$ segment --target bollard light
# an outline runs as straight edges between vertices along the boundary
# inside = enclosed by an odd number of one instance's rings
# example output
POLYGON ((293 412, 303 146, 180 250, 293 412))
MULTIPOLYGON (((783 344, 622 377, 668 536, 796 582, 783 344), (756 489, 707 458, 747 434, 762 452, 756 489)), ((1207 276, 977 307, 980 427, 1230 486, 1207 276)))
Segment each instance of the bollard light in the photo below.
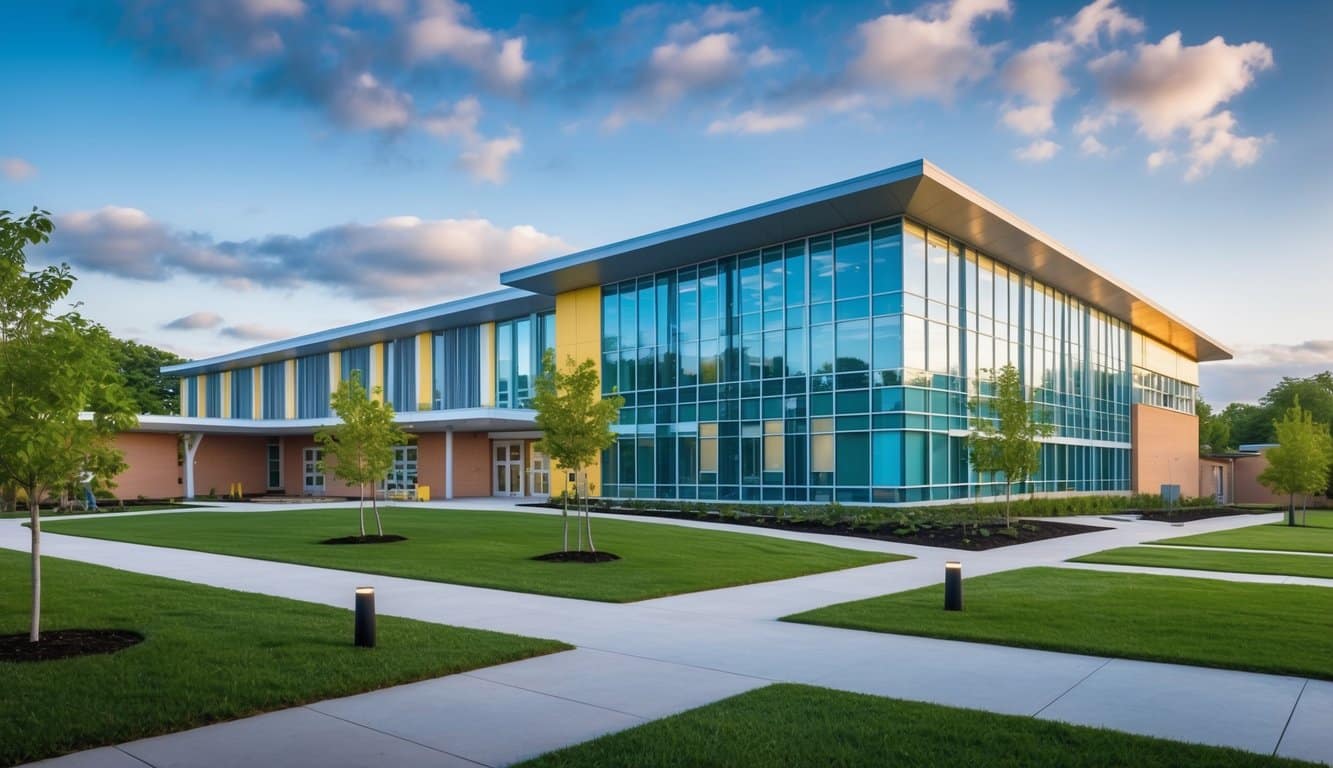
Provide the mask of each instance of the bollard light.
POLYGON ((358 587, 355 591, 355 623, 354 644, 358 647, 374 648, 376 643, 376 619, 373 587, 358 587))
POLYGON ((945 567, 945 611, 963 611, 963 596, 961 563, 957 561, 947 561, 945 567))

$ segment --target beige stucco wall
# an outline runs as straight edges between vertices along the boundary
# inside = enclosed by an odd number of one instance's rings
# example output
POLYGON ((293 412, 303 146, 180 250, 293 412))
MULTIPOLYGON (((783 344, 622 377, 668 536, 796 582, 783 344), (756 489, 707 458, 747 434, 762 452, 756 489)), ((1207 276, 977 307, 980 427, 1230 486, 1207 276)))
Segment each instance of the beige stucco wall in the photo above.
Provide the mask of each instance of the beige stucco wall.
POLYGON ((1133 454, 1132 461, 1132 487, 1136 493, 1159 493, 1161 484, 1180 484, 1182 496, 1199 496, 1199 461, 1197 416, 1147 405, 1133 405, 1131 409, 1131 422, 1133 454))
POLYGON ((141 497, 152 499, 178 498, 183 492, 178 457, 178 437, 174 434, 136 433, 121 433, 115 437, 115 447, 122 452, 128 468, 113 480, 117 487, 111 491, 118 498, 131 500, 141 497))
POLYGON ((211 492, 225 497, 233 483, 241 483, 244 494, 260 494, 266 491, 266 438, 234 435, 205 435, 195 455, 195 491, 198 496, 207 495, 211 492))

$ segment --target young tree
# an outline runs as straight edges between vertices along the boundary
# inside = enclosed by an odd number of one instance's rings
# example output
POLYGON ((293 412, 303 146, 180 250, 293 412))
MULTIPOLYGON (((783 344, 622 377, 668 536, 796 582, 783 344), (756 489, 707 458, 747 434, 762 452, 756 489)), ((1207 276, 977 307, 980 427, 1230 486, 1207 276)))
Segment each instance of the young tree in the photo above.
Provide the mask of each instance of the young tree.
POLYGON ((136 424, 132 402, 123 390, 115 369, 113 340, 105 330, 73 311, 57 314, 55 306, 66 297, 75 279, 66 264, 28 272, 24 248, 46 242, 53 227, 47 212, 35 210, 27 216, 14 217, 7 211, 0 211, 0 485, 24 489, 30 512, 32 605, 29 640, 40 641, 41 591, 40 502, 47 493, 74 486, 85 472, 103 479, 113 477, 125 468, 121 456, 114 446, 114 434, 136 424))
POLYGON ((1289 496, 1288 525, 1296 525, 1294 503, 1295 495, 1314 493, 1326 488, 1330 463, 1333 459, 1333 441, 1326 426, 1314 421, 1313 414, 1302 407, 1298 396, 1282 419, 1273 422, 1278 444, 1264 452, 1269 464, 1258 478, 1259 482, 1276 493, 1284 493, 1289 496))
MULTIPOLYGON (((556 366, 553 351, 547 350, 542 361, 541 373, 534 382, 534 395, 530 403, 537 412, 536 421, 544 436, 534 446, 560 467, 581 475, 587 465, 593 462, 602 451, 614 444, 615 434, 610 427, 617 422, 625 399, 618 395, 600 397, 600 377, 595 361, 586 359, 580 363, 569 357, 563 371, 556 366)), ((568 488, 564 497, 563 521, 563 550, 568 552, 568 488)), ((583 522, 587 525, 589 546, 595 553, 590 527, 590 519, 585 506, 583 522)), ((583 537, 580 533, 578 546, 581 550, 583 537)))
MULTIPOLYGON (((321 471, 329 471, 350 485, 356 483, 360 492, 359 516, 361 537, 365 536, 364 502, 367 487, 384 479, 393 467, 394 447, 408 441, 408 435, 394 423, 394 410, 392 405, 378 398, 382 388, 375 387, 370 398, 361 382, 359 371, 353 371, 351 378, 341 383, 331 397, 331 407, 342 423, 320 430, 314 438, 323 448, 325 458, 321 463, 321 471)), ((384 534, 376 497, 372 492, 372 504, 378 535, 384 534)))
POLYGON ((1005 528, 1011 528, 1010 510, 1012 485, 1023 483, 1040 469, 1040 445, 1037 438, 1052 434, 1054 427, 1044 422, 1029 402, 1018 371, 1013 365, 1007 365, 997 373, 992 372, 992 382, 995 387, 994 397, 984 399, 977 398, 968 403, 973 415, 968 444, 973 467, 980 473, 1003 473, 1005 482, 1005 528))

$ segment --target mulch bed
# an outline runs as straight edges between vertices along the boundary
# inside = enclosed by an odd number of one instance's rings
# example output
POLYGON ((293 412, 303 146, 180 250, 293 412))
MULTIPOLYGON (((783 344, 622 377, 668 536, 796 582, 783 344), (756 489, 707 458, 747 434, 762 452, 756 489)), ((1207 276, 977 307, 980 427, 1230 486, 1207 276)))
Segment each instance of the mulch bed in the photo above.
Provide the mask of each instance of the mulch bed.
POLYGON ((396 535, 368 535, 364 536, 352 536, 333 538, 321 541, 321 544, 335 545, 358 544, 371 544, 390 543, 406 541, 407 537, 396 535))
POLYGON ((1140 512, 1142 520, 1157 522, 1169 522, 1173 523, 1194 521, 1219 517, 1253 514, 1250 510, 1222 507, 1202 507, 1198 508, 1180 508, 1169 510, 1148 510, 1140 512))
POLYGON ((30 642, 28 633, 0 636, 0 662, 31 662, 50 661, 88 655, 114 653, 142 642, 145 638, 135 631, 110 629, 66 629, 41 632, 39 642, 30 642))
POLYGON ((592 563, 608 562, 621 559, 618 555, 603 551, 558 551, 533 557, 533 560, 549 562, 569 562, 592 563))
MULTIPOLYGON (((698 521, 822 534, 847 536, 928 546, 977 551, 1108 529, 1104 527, 1045 520, 1014 520, 1016 536, 1000 532, 1004 525, 1002 520, 982 524, 921 526, 915 532, 897 533, 899 523, 887 522, 871 527, 840 523, 828 524, 755 515, 732 516, 671 510, 631 509, 615 507, 601 508, 593 507, 591 511, 606 514, 655 517, 698 521), (991 535, 983 536, 980 529, 985 529, 991 535)), ((550 504, 532 504, 527 506, 560 508, 550 504)))

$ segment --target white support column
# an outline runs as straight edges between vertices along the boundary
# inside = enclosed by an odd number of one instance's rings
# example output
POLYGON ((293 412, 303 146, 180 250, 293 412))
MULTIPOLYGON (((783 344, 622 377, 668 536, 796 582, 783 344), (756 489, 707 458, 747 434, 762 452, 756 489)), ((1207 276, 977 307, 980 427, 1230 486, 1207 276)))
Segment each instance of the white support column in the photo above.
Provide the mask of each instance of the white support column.
POLYGON ((453 428, 447 426, 445 434, 445 477, 444 498, 451 501, 454 497, 453 490, 454 461, 453 428))
POLYGON ((203 437, 203 433, 186 433, 181 436, 184 449, 184 475, 185 499, 195 499, 195 492, 194 463, 196 454, 203 437))

